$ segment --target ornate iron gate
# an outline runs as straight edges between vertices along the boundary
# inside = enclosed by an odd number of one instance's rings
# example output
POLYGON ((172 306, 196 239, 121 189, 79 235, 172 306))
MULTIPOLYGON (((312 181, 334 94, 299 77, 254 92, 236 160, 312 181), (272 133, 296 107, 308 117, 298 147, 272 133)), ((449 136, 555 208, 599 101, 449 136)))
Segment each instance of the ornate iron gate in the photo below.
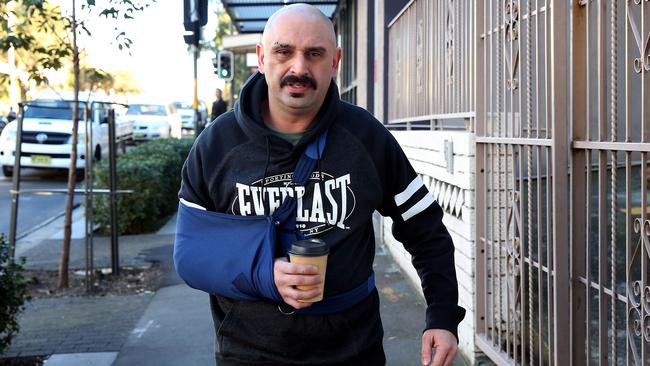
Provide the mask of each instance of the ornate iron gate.
POLYGON ((650 85, 650 0, 578 0, 562 1, 540 0, 491 0, 477 3, 476 124, 477 157, 476 340, 478 347, 499 364, 564 364, 641 365, 650 363, 650 222, 648 218, 648 174, 650 85))

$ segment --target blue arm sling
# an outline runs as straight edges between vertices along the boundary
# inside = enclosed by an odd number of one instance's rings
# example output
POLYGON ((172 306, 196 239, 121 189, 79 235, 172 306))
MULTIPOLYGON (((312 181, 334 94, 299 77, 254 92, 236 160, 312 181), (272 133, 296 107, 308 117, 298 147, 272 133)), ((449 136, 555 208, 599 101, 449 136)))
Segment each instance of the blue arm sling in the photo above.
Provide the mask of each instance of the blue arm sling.
MULTIPOLYGON (((305 237, 296 227, 296 209, 297 199, 288 195, 271 216, 241 216, 208 211, 179 203, 174 252, 174 262, 178 274, 190 287, 237 300, 264 300, 279 304, 284 303, 274 283, 273 267, 275 258, 285 256, 292 243, 305 237)), ((356 303, 367 296, 374 288, 374 274, 368 280, 350 291, 327 298, 300 312, 321 314, 338 312, 356 303)), ((292 180, 295 185, 304 186, 310 177, 325 146, 327 131, 306 148, 297 165, 292 180)))

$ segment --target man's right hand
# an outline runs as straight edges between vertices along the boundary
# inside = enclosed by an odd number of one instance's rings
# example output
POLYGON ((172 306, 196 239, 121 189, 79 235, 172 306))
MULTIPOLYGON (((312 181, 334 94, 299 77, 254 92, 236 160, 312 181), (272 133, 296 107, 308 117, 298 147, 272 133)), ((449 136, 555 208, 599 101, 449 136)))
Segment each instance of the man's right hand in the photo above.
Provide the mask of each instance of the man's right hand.
POLYGON ((313 303, 300 302, 297 300, 303 300, 312 298, 318 296, 322 291, 318 288, 307 290, 300 290, 295 286, 304 285, 316 285, 323 282, 323 278, 319 275, 317 266, 312 265, 300 264, 288 262, 286 258, 276 258, 274 264, 274 281, 277 288, 285 303, 297 309, 309 307, 313 303))

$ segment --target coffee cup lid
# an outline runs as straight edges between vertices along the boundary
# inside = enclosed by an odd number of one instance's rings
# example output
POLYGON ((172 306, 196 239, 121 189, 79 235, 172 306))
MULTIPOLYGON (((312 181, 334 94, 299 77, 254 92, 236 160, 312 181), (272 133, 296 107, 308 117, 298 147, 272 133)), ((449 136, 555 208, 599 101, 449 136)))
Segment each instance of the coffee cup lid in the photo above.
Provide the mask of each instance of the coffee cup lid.
POLYGON ((300 240, 293 243, 287 254, 301 256, 318 256, 327 255, 329 252, 329 248, 327 244, 322 240, 317 238, 309 238, 311 239, 300 240))

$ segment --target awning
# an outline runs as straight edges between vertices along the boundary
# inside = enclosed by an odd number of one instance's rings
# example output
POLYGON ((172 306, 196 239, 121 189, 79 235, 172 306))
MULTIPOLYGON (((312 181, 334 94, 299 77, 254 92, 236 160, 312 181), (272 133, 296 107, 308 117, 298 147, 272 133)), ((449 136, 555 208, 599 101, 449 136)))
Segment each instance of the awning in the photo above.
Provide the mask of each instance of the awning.
POLYGON ((327 16, 331 18, 334 14, 339 1, 325 0, 316 0, 306 1, 294 0, 274 1, 252 0, 222 0, 222 4, 229 15, 234 25, 237 29, 239 33, 261 33, 268 19, 272 14, 283 6, 295 3, 305 3, 314 6, 320 10, 327 16))

